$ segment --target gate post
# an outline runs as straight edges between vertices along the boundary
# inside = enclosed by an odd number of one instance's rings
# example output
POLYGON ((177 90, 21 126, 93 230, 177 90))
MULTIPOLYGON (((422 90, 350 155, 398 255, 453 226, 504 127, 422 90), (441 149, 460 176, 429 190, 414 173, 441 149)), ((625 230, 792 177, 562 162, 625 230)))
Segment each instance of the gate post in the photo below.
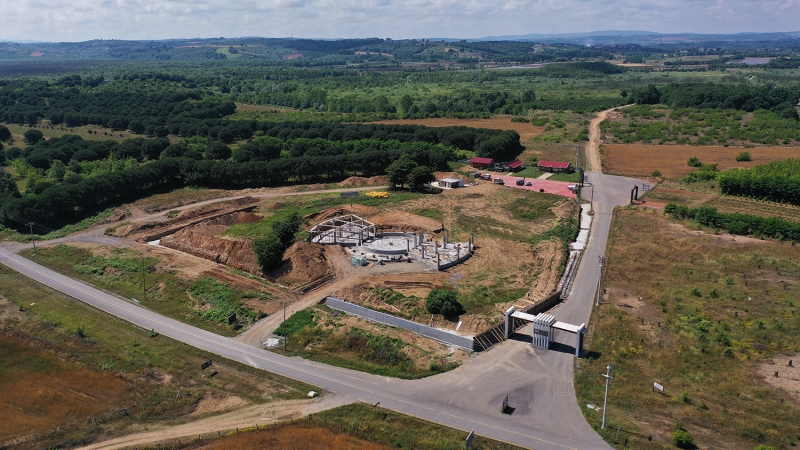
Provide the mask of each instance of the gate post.
POLYGON ((509 337, 511 332, 513 332, 512 327, 513 329, 513 319, 514 318, 510 317, 513 312, 515 312, 515 306, 512 305, 505 313, 505 337, 507 338, 509 337))
POLYGON ((585 323, 582 323, 576 334, 575 356, 579 358, 582 352, 585 339, 585 334, 587 330, 585 323))

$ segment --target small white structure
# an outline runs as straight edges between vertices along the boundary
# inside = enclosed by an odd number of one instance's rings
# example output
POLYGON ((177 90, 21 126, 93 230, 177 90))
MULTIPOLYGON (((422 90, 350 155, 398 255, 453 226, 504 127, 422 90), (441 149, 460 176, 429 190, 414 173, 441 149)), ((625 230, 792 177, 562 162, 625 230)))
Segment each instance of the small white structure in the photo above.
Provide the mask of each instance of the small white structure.
POLYGON ((443 188, 452 189, 457 188, 464 187, 464 181, 460 179, 456 178, 445 178, 438 181, 439 187, 443 188))
POLYGON ((533 345, 539 347, 547 349, 550 345, 551 340, 553 333, 553 325, 556 321, 555 317, 549 314, 541 313, 534 317, 533 324, 533 334, 532 332, 533 345))

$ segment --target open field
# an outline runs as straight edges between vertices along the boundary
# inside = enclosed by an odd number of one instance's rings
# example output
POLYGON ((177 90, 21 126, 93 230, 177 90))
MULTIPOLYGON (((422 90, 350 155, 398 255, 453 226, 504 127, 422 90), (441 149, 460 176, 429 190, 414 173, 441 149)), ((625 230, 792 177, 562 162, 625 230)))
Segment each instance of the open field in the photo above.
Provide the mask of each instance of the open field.
POLYGON ((770 147, 751 148, 710 146, 668 145, 612 144, 606 144, 602 146, 603 152, 603 165, 606 172, 613 174, 639 176, 650 176, 654 170, 659 170, 664 178, 683 178, 687 173, 699 170, 686 164, 690 157, 696 157, 705 164, 719 164, 718 169, 723 170, 736 167, 742 168, 749 167, 774 161, 800 157, 800 147, 784 147, 780 148, 770 147), (736 162, 735 157, 745 150, 752 155, 752 161, 746 162, 736 162))
MULTIPOLYGON (((61 125, 53 126, 48 123, 41 123, 36 126, 23 126, 5 123, 4 125, 11 131, 14 142, 6 147, 16 146, 24 148, 24 133, 30 129, 36 129, 42 132, 45 139, 56 137, 60 137, 66 134, 79 136, 85 140, 96 141, 112 140, 120 142, 129 139, 146 136, 139 134, 134 134, 127 130, 114 130, 96 125, 92 125, 73 127, 68 127, 61 125)), ((170 142, 178 142, 182 140, 174 136, 169 136, 170 142)))
MULTIPOLYGON (((575 382, 579 405, 602 405, 604 388, 599 376, 610 362, 615 379, 611 381, 607 440, 619 448, 672 448, 671 437, 677 422, 693 436, 699 448, 751 449, 760 444, 783 448, 800 442, 800 404, 795 393, 800 391, 800 381, 792 381, 791 374, 783 371, 789 359, 798 359, 800 320, 796 298, 800 288, 799 248, 789 244, 716 234, 692 224, 676 223, 653 210, 622 210, 617 211, 607 254, 606 293, 603 304, 595 308, 587 341, 591 358, 580 360, 575 382), (777 387, 763 374, 778 371, 783 384, 777 387), (665 387, 665 393, 652 392, 654 380, 665 387)), ((584 408, 584 413, 591 424, 599 424, 601 413, 584 408)))
POLYGON ((0 340, 3 378, 0 384, 4 404, 0 409, 6 423, 15 423, 13 427, 1 427, 0 446, 18 448, 47 448, 51 446, 84 444, 122 434, 142 423, 179 421, 214 414, 242 406, 286 399, 302 399, 313 387, 219 358, 214 358, 215 377, 202 377, 199 365, 209 357, 162 336, 152 334, 79 305, 11 270, 0 265, 0 340))
MULTIPOLYGON (((231 435, 208 444, 191 445, 174 448, 186 448, 208 450, 222 450, 248 448, 310 449, 371 450, 398 448, 455 450, 463 448, 467 432, 442 426, 391 411, 373 407, 362 403, 356 403, 317 413, 306 420, 272 426, 263 431, 249 430, 245 432, 231 435)), ((476 435, 470 448, 478 450, 494 449, 503 450, 515 450, 519 447, 486 438, 476 435)))

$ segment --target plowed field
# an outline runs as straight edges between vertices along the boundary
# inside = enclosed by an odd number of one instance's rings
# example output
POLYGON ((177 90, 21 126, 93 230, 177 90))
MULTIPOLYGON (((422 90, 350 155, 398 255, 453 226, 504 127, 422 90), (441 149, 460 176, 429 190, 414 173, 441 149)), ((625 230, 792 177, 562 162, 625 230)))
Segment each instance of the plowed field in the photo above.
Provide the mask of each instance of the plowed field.
POLYGON ((640 176, 648 176, 655 170, 659 170, 664 178, 683 178, 687 173, 698 170, 687 165, 689 157, 696 157, 706 164, 719 163, 718 169, 723 170, 735 167, 749 167, 773 161, 800 157, 800 148, 771 148, 767 147, 746 149, 738 147, 702 146, 620 144, 603 145, 603 164, 606 172, 614 174, 640 176), (735 160, 736 156, 743 151, 749 152, 752 156, 752 162, 739 162, 735 160))

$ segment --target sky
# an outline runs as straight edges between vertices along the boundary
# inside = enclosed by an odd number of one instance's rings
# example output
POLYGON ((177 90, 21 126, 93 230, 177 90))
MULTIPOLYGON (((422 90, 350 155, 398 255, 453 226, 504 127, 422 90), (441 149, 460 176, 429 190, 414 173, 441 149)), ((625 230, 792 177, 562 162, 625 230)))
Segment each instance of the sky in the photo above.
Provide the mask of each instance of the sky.
POLYGON ((77 41, 96 39, 149 39, 258 36, 269 37, 340 38, 376 37, 397 39, 442 37, 447 38, 475 38, 504 35, 570 33, 609 30, 634 30, 670 33, 685 32, 714 34, 721 33, 789 31, 800 31, 800 0, 435 0, 88 0, 0 0, 0 10, 4 18, 0 27, 0 40, 77 41))

